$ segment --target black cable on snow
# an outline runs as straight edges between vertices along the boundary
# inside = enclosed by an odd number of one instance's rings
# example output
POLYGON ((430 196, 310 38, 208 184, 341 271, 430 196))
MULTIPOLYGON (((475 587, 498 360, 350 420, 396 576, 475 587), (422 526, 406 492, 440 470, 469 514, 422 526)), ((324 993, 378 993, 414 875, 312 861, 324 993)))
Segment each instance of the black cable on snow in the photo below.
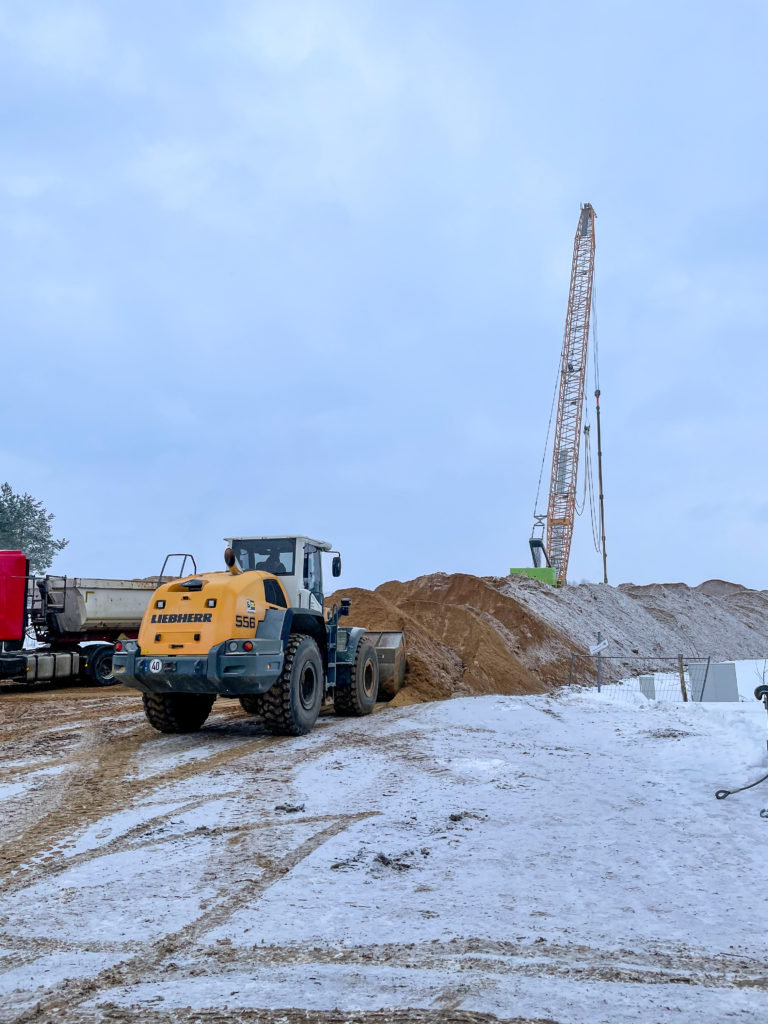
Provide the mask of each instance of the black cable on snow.
MULTIPOLYGON (((768 773, 754 782, 739 788, 731 790, 723 789, 717 791, 715 795, 716 799, 721 800, 726 798, 730 795, 750 789, 755 787, 768 779, 768 773)), ((762 811, 760 816, 764 816, 762 811)), ((764 815, 768 818, 768 814, 764 815)))

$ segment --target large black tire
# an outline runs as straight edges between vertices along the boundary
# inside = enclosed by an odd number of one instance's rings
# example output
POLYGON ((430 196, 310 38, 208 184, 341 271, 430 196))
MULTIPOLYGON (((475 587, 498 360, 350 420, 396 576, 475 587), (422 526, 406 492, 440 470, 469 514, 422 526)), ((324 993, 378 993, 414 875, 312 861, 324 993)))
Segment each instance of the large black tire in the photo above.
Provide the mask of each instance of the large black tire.
POLYGON ((113 673, 113 657, 114 649, 112 645, 105 644, 87 649, 86 655, 87 663, 85 674, 86 679, 97 686, 109 686, 114 685, 118 682, 113 673))
POLYGON ((275 683, 261 698, 263 719, 268 730, 275 735, 301 735, 309 732, 317 720, 324 694, 324 671, 320 651, 314 639, 306 634, 293 634, 286 645, 283 670, 275 683))
POLYGON ((350 673, 350 686, 336 686, 334 693, 334 710, 337 715, 350 716, 361 716, 369 714, 373 711, 377 699, 379 683, 378 662, 375 648, 371 642, 363 638, 358 646, 350 673))
POLYGON ((250 714, 258 716, 263 716, 264 712, 263 707, 263 694, 250 694, 241 696, 239 699, 240 704, 244 711, 250 714))
POLYGON ((143 693, 142 697, 145 714, 148 721, 158 731, 164 733, 189 733, 199 730, 208 717, 215 700, 215 694, 191 694, 181 693, 153 694, 143 693))

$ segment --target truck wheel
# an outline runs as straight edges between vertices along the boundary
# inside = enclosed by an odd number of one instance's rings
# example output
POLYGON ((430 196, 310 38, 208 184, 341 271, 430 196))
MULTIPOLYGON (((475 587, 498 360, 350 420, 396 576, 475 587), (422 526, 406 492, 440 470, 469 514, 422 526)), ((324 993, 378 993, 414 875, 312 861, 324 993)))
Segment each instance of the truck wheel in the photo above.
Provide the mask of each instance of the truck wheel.
POLYGON ((142 693, 142 699, 146 718, 157 731, 164 733, 187 733, 197 731, 207 719, 215 700, 215 694, 190 694, 180 693, 154 694, 142 693))
POLYGON ((263 705, 263 695, 259 694, 242 695, 239 700, 241 706, 246 713, 258 716, 263 716, 264 712, 263 705))
POLYGON ((295 634, 290 637, 285 649, 285 658, 282 672, 269 691, 261 696, 262 712, 267 729, 275 735, 301 735, 309 732, 317 720, 324 693, 324 674, 322 660, 318 646, 313 638, 304 634, 295 634))
POLYGON ((113 656, 114 650, 111 645, 103 645, 89 649, 86 655, 87 659, 86 678, 96 685, 101 686, 111 686, 117 683, 113 673, 113 656))
POLYGON ((334 710, 337 715, 352 716, 361 716, 369 714, 373 711, 377 699, 379 679, 377 654, 375 648, 369 641, 362 639, 359 644, 350 674, 350 685, 342 687, 336 686, 334 693, 334 710))

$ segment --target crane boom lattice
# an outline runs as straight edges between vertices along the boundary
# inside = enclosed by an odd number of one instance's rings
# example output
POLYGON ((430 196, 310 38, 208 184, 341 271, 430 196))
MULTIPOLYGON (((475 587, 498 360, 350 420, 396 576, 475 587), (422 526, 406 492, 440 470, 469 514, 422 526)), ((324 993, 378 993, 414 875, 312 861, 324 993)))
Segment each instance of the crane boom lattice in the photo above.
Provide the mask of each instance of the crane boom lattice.
POLYGON ((546 531, 546 548, 550 563, 557 573, 557 587, 565 584, 575 517, 579 453, 587 366, 587 356, 594 268, 595 240, 593 207, 587 203, 582 206, 574 243, 569 296, 561 360, 557 415, 554 436, 546 531))

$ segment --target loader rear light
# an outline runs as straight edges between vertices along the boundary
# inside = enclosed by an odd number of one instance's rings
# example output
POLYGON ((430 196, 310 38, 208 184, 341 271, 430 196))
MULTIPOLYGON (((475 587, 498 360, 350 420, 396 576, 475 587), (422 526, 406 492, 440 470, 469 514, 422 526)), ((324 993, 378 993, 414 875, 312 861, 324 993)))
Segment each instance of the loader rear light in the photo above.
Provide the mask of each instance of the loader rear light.
POLYGON ((211 608, 216 607, 216 599, 214 598, 210 598, 206 600, 206 607, 207 607, 211 608))
POLYGON ((238 650, 238 645, 236 641, 230 641, 228 644, 228 649, 230 652, 234 652, 238 650))
POLYGON ((245 641, 243 645, 243 649, 248 652, 252 651, 253 649, 253 643, 250 641, 245 641))
POLYGON ((164 608, 166 604, 165 600, 160 599, 156 601, 156 606, 159 610, 160 609, 164 608))
POLYGON ((114 646, 114 650, 117 652, 121 652, 123 649, 123 645, 121 641, 117 641, 114 646))

